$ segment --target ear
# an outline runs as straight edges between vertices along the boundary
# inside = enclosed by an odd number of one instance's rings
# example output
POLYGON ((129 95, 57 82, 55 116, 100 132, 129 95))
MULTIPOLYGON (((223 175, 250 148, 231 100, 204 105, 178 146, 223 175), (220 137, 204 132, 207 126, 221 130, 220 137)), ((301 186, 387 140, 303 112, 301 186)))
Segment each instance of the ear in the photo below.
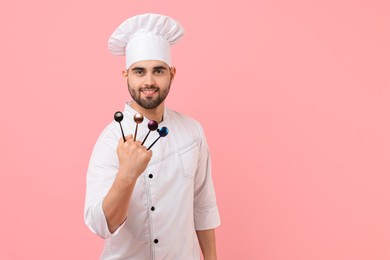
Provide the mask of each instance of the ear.
POLYGON ((172 81, 174 79, 176 72, 176 68, 172 66, 170 69, 171 79, 172 81))
POLYGON ((122 76, 126 78, 128 76, 128 72, 125 70, 123 71, 122 72, 122 76))

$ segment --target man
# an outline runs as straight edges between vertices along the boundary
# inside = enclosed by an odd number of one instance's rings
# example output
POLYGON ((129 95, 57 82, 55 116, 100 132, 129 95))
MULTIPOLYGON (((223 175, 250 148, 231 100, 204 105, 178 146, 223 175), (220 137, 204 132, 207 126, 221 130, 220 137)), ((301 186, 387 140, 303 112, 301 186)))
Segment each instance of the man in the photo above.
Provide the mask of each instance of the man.
POLYGON ((216 259, 216 250, 214 228, 220 225, 220 221, 211 174, 209 151, 201 125, 197 121, 165 107, 164 101, 169 92, 176 70, 171 64, 170 53, 170 46, 179 40, 184 33, 182 26, 170 17, 153 14, 145 14, 130 18, 121 24, 109 39, 109 49, 114 55, 126 55, 126 70, 122 72, 127 82, 129 92, 133 100, 125 104, 123 126, 127 136, 124 142, 118 123, 114 121, 109 124, 100 135, 92 153, 88 169, 85 208, 85 222, 90 230, 106 240, 101 259, 171 259, 183 260, 200 259, 200 249, 205 260, 216 259), (169 129, 169 135, 159 140, 150 151, 146 149, 158 137, 157 131, 151 132, 143 145, 139 140, 143 140, 149 131, 147 125, 152 120, 169 129), (145 119, 138 126, 137 141, 133 136, 136 124, 133 120, 136 113, 141 113, 145 119))

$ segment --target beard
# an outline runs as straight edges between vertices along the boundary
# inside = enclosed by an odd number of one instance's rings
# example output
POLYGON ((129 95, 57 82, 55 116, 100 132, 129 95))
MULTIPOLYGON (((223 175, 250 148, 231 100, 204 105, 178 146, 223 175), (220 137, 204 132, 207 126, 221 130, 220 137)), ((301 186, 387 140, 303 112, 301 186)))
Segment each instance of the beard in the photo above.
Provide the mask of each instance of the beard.
POLYGON ((153 109, 159 106, 166 98, 169 92, 171 84, 170 80, 168 87, 168 88, 163 91, 161 91, 159 87, 153 86, 141 88, 138 90, 135 89, 130 86, 129 82, 127 82, 129 92, 133 100, 140 106, 146 109, 153 109), (141 91, 143 91, 144 90, 154 90, 158 93, 156 97, 151 97, 141 98, 141 91))

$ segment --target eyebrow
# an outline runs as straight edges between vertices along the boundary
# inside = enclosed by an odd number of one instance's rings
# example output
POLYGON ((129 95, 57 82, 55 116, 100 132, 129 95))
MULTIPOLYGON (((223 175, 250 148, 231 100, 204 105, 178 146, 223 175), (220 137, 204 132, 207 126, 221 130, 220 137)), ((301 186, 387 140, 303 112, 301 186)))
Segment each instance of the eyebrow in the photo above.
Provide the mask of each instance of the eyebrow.
MULTIPOLYGON (((167 70, 167 68, 163 66, 157 66, 153 67, 153 70, 167 70)), ((135 71, 141 71, 146 69, 143 67, 135 67, 130 70, 135 71)))
POLYGON ((152 69, 154 70, 163 70, 161 69, 167 70, 167 68, 163 66, 157 66, 152 69))
POLYGON ((145 70, 145 68, 141 67, 135 67, 130 70, 134 71, 141 70, 145 70))

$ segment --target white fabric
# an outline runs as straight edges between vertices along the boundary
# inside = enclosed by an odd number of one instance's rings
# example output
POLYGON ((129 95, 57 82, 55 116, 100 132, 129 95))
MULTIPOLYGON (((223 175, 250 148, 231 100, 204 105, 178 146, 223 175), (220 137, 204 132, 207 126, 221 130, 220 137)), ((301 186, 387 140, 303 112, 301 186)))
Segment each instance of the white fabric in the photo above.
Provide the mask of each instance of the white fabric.
MULTIPOLYGON (((113 235, 109 232, 102 208, 102 202, 113 182, 118 170, 118 161, 116 151, 118 141, 121 136, 120 128, 117 122, 113 121, 104 130, 96 143, 91 157, 87 175, 87 186, 85 206, 85 222, 92 231, 106 240, 101 259, 154 259, 185 260, 200 259, 200 249, 195 231, 215 228, 220 225, 220 221, 212 179, 209 151, 201 125, 196 121, 172 110, 165 109, 164 120, 158 127, 165 126, 169 129, 169 133, 166 137, 162 138, 152 147, 153 155, 147 168, 137 181, 130 202, 127 219, 113 235), (154 243, 154 239, 158 239, 158 243, 154 243), (151 211, 152 205, 156 210, 151 211), (153 177, 149 178, 150 173, 153 177)), ((124 118, 122 125, 126 135, 134 134, 135 124, 132 118, 136 112, 127 102, 124 111, 124 118)), ((148 131, 147 125, 149 120, 145 119, 138 127, 137 140, 143 140, 148 131)), ((155 130, 151 132, 144 145, 148 146, 159 136, 155 130)))
POLYGON ((109 39, 108 44, 110 52, 115 55, 126 55, 126 70, 135 62, 145 60, 158 60, 163 61, 170 66, 172 65, 170 51, 170 46, 178 41, 184 35, 184 29, 178 22, 167 16, 156 14, 142 14, 130 18, 124 21, 112 34, 109 39))

